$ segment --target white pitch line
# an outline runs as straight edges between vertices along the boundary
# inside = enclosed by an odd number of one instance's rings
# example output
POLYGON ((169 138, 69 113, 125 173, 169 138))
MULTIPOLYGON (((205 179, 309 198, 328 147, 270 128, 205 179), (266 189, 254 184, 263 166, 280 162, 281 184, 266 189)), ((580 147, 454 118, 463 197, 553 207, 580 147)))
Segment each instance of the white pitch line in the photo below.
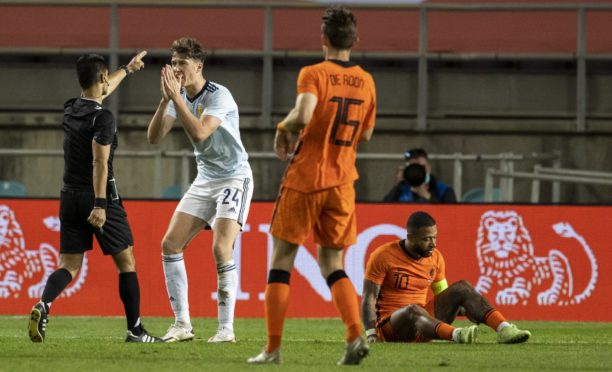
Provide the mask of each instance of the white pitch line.
MULTIPOLYGON (((612 345, 612 340, 608 341, 594 343, 589 341, 569 340, 558 340, 560 341, 548 342, 529 341, 527 344, 538 345, 572 345, 576 344, 583 345, 612 345)), ((284 342, 313 343, 342 343, 344 340, 336 339, 300 339, 284 338, 284 342)), ((123 341, 124 337, 106 336, 88 336, 87 340, 112 340, 123 341)), ((55 337, 51 335, 48 339, 53 340, 68 340, 85 339, 81 336, 61 336, 55 337)), ((237 338, 237 342, 264 342, 267 340, 263 338, 237 338)), ((27 335, 5 335, 4 338, 23 339, 27 339, 27 335)), ((475 345, 490 345, 497 344, 495 341, 485 342, 477 342, 475 345)), ((200 342, 207 343, 207 338, 195 338, 192 342, 200 342)), ((436 341, 432 344, 447 343, 444 341, 436 341)))

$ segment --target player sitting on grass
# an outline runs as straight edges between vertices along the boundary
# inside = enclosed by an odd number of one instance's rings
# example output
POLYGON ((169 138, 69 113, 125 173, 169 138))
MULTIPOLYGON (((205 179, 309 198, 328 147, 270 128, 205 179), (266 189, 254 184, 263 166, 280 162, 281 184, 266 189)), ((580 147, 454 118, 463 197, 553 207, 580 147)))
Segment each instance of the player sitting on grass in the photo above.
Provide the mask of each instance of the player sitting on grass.
POLYGON ((409 218, 407 224, 407 238, 382 245, 373 252, 367 264, 364 282, 362 306, 362 316, 369 342, 383 341, 392 342, 426 342, 436 338, 461 343, 475 343, 477 339, 477 325, 461 328, 456 328, 450 325, 458 314, 466 315, 473 322, 486 324, 497 332, 498 343, 521 343, 527 341, 531 335, 529 331, 519 329, 512 324, 466 281, 462 280, 448 286, 445 275, 445 263, 441 253, 436 248, 437 229, 434 219, 426 212, 415 212, 409 218), (428 286, 432 289, 435 298, 427 302, 428 286))

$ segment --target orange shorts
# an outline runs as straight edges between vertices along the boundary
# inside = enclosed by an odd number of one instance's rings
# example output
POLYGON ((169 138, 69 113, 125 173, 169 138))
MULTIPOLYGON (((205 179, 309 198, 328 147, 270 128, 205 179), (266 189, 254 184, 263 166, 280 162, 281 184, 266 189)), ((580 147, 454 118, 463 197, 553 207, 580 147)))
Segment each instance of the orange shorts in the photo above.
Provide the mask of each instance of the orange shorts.
POLYGON ((324 247, 343 249, 355 243, 356 239, 355 194, 353 182, 335 187, 310 193, 303 193, 295 190, 282 187, 274 208, 270 231, 273 236, 294 244, 303 244, 311 233, 314 229, 314 239, 316 243, 324 247))
MULTIPOLYGON (((405 337, 395 332, 390 322, 391 314, 377 323, 377 334, 380 339, 386 342, 428 342, 432 340, 428 338, 416 331, 414 337, 405 337)), ((425 304, 424 309, 434 318, 434 299, 425 304)))

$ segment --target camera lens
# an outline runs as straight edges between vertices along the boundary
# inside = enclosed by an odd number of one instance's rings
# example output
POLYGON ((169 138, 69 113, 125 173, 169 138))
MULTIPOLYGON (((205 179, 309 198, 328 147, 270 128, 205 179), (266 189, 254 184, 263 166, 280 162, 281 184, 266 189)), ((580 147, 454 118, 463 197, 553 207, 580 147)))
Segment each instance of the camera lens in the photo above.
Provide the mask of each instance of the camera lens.
POLYGON ((424 166, 415 163, 409 165, 405 168, 403 173, 404 179, 409 185, 414 187, 422 185, 425 181, 426 177, 426 170, 424 166))

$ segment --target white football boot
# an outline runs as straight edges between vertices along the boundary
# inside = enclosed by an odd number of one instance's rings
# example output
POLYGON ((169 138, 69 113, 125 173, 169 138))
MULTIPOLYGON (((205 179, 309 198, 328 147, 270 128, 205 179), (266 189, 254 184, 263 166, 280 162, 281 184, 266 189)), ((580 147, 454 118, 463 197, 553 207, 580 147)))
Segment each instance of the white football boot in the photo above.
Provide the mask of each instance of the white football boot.
POLYGON ((247 363, 252 364, 280 364, 281 362, 280 351, 280 347, 270 353, 266 353, 265 348, 261 353, 256 356, 247 359, 247 363))
POLYGON ((341 360, 336 365, 357 365, 361 363, 362 359, 366 357, 369 353, 369 347, 367 342, 364 337, 360 336, 354 340, 346 345, 346 349, 344 354, 341 360))
POLYGON ((235 335, 233 331, 228 329, 224 327, 222 327, 217 330, 216 334, 208 339, 208 343, 222 343, 224 342, 235 343, 236 341, 235 335))
POLYGON ((181 326, 176 324, 172 324, 166 333, 162 338, 163 342, 173 342, 190 341, 194 339, 194 334, 192 329, 187 329, 181 326))

